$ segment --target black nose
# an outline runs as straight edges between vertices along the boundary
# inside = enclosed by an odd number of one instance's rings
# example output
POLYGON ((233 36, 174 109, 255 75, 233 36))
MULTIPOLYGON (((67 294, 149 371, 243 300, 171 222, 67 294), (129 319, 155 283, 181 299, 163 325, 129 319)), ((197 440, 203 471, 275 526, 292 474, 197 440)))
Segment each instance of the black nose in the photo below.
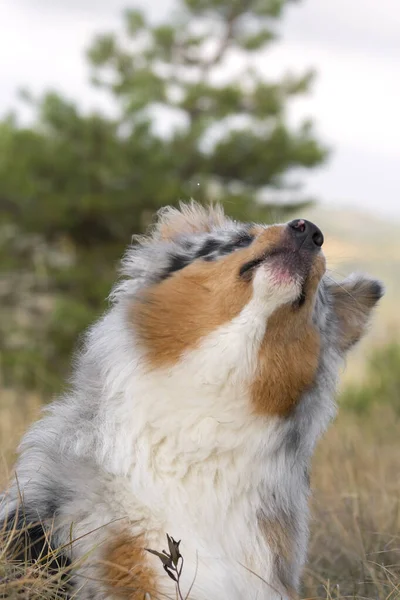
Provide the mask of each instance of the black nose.
POLYGON ((309 249, 314 249, 319 248, 323 245, 324 237, 320 229, 316 225, 309 221, 301 219, 297 219, 288 223, 289 228, 296 241, 298 248, 303 247, 309 249))

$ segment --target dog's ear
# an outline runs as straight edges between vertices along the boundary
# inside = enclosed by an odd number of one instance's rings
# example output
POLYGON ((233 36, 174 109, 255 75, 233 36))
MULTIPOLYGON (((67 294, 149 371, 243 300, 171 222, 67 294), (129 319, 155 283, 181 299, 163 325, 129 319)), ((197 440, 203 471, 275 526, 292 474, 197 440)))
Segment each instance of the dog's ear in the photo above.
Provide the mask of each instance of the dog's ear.
POLYGON ((362 275, 353 274, 349 277, 340 283, 335 283, 330 285, 334 309, 338 320, 339 328, 339 348, 344 352, 351 348, 363 335, 366 329, 372 310, 384 293, 383 285, 378 281, 362 275))

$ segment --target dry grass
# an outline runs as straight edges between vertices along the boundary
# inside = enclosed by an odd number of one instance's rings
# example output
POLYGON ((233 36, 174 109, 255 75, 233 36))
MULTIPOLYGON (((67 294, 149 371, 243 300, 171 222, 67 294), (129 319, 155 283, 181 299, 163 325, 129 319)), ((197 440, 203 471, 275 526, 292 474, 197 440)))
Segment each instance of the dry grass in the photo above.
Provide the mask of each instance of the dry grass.
POLYGON ((6 553, 9 537, 0 531, 0 597, 9 600, 60 600, 68 598, 66 584, 69 574, 67 569, 54 571, 50 565, 54 562, 54 557, 50 555, 44 555, 41 560, 34 563, 12 560, 6 553))
POLYGON ((314 490, 312 534, 309 551, 309 561, 304 580, 304 592, 307 597, 346 597, 390 599, 400 598, 400 451, 399 424, 391 411, 380 410, 363 419, 342 415, 321 443, 314 463, 312 485, 314 490))
POLYGON ((39 396, 35 394, 19 393, 7 390, 0 390, 0 491, 7 479, 9 471, 14 462, 16 448, 23 433, 32 422, 39 416, 41 405, 41 401, 39 396))
MULTIPOLYGON (((313 517, 308 566, 305 572, 302 598, 344 598, 384 600, 400 600, 400 451, 399 424, 389 410, 386 414, 381 410, 363 419, 343 414, 321 443, 314 462, 312 481, 314 496, 312 504, 313 517)), ((57 597, 60 581, 54 574, 49 574, 45 558, 41 566, 18 565, 7 560, 4 550, 6 544, 0 533, 0 598, 48 599, 57 597)), ((16 444, 22 431, 38 413, 39 401, 35 396, 15 398, 12 394, 2 394, 0 398, 0 455, 5 466, 10 467, 16 444)), ((0 470, 0 486, 5 481, 6 467, 0 470)))

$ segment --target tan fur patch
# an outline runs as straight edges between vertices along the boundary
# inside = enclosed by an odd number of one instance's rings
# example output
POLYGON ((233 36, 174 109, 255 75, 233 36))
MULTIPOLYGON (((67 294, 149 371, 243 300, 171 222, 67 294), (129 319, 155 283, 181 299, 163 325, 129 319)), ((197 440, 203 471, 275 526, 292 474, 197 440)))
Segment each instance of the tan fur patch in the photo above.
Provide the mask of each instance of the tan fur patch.
POLYGON ((258 521, 262 534, 268 541, 273 553, 283 558, 288 561, 292 559, 292 545, 287 526, 283 523, 277 520, 272 521, 259 516, 258 521))
POLYGON ((284 587, 289 597, 294 600, 299 596, 293 588, 291 575, 292 571, 291 565, 293 558, 292 542, 290 532, 290 525, 281 520, 270 520, 258 514, 258 523, 262 534, 268 542, 268 544, 275 558, 275 573, 279 583, 284 587))
POLYGON ((312 322, 312 311, 316 289, 325 269, 325 259, 320 255, 315 259, 306 288, 306 302, 300 309, 289 305, 282 306, 268 319, 267 330, 260 349, 258 367, 251 391, 253 406, 257 414, 271 414, 286 416, 292 410, 302 393, 311 386, 314 380, 319 363, 320 337, 312 322))
POLYGON ((283 226, 273 226, 263 230, 250 247, 235 252, 214 262, 197 261, 158 284, 147 289, 131 308, 131 318, 137 331, 149 350, 148 359, 153 367, 167 366, 176 363, 184 352, 195 347, 199 341, 223 324, 228 322, 238 315, 251 298, 253 292, 251 282, 239 277, 240 267, 246 262, 259 257, 261 253, 278 244, 282 237, 283 226))
POLYGON ((142 536, 134 537, 125 532, 117 535, 108 547, 104 555, 104 579, 107 585, 112 591, 113 597, 122 598, 129 600, 144 600, 146 592, 153 598, 158 597, 157 590, 157 576, 149 564, 149 559, 148 554, 145 549, 145 542, 142 536))

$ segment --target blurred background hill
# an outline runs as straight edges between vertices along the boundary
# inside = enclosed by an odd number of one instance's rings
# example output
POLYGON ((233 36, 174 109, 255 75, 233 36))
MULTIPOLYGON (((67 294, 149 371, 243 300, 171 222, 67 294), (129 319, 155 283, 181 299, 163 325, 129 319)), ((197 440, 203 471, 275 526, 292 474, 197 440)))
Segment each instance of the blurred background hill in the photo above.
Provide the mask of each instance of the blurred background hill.
POLYGON ((303 211, 308 218, 319 224, 325 235, 324 247, 330 276, 339 281, 345 276, 356 271, 368 273, 384 282, 386 293, 375 315, 368 334, 350 355, 342 384, 364 380, 368 364, 367 359, 374 349, 399 339, 400 325, 400 314, 398 308, 400 289, 400 238, 398 234, 399 221, 395 218, 391 220, 352 208, 329 208, 322 205, 315 205, 303 211))

